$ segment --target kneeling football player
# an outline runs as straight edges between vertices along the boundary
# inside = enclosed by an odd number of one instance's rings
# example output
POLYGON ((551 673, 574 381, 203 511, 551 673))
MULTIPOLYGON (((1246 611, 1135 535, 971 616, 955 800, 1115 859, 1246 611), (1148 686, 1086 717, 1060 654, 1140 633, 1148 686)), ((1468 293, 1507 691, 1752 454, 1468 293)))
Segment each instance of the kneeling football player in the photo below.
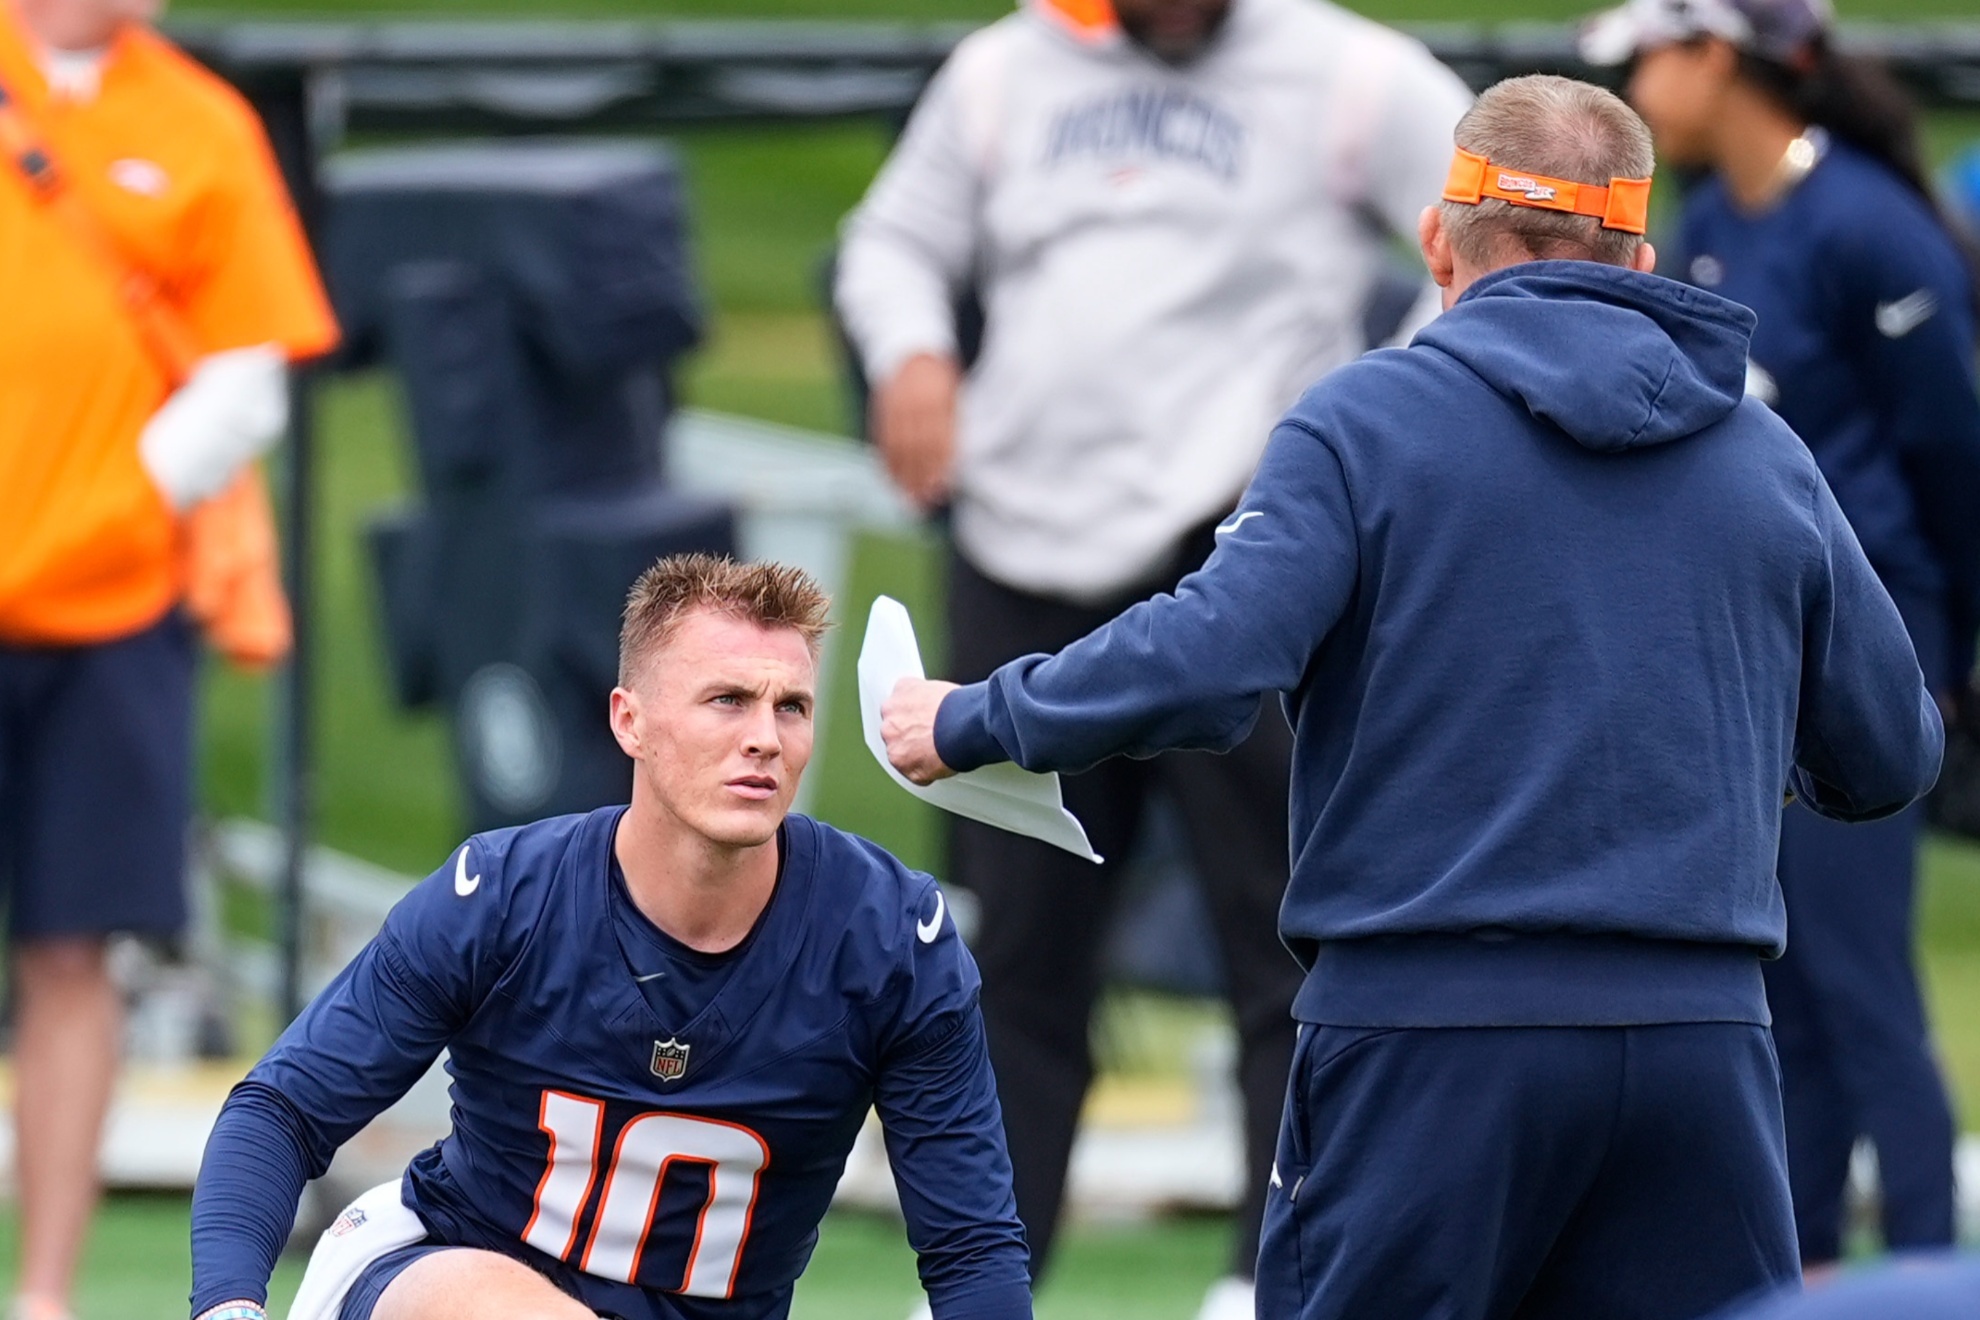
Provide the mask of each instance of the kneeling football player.
POLYGON ((394 1182, 360 1197, 322 1237, 291 1315, 296 1320, 748 1320, 784 1317, 866 1109, 878 1108, 923 1284, 937 1320, 1020 1320, 1031 1315, 1026 1251, 977 1003, 978 977, 934 883, 871 844, 788 810, 812 750, 817 650, 828 602, 812 580, 790 568, 687 556, 662 561, 640 579, 627 604, 610 726, 635 765, 631 804, 474 836, 392 911, 379 935, 307 1009, 228 1099, 207 1148, 192 1208, 193 1313, 209 1320, 260 1320, 269 1277, 307 1178, 448 1051, 453 1129, 394 1182))

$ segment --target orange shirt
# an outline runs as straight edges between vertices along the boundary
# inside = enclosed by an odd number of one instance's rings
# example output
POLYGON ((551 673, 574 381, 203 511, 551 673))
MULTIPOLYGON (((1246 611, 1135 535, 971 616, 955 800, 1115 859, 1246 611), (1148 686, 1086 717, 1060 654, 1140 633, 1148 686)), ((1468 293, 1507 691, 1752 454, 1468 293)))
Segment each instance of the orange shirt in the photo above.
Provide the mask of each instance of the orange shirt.
MULTIPOLYGON (((137 457, 139 433, 170 391, 166 376, 139 336, 106 263, 48 214, 11 161, 0 161, 0 643, 67 644, 112 640, 147 627, 173 605, 184 588, 178 523, 137 457)), ((51 97, 32 47, 10 5, 0 0, 0 78, 25 109, 74 190, 132 259, 152 272, 206 353, 273 342, 296 358, 320 354, 335 345, 336 326, 259 120, 234 91, 146 27, 126 26, 108 50, 94 100, 51 97)))

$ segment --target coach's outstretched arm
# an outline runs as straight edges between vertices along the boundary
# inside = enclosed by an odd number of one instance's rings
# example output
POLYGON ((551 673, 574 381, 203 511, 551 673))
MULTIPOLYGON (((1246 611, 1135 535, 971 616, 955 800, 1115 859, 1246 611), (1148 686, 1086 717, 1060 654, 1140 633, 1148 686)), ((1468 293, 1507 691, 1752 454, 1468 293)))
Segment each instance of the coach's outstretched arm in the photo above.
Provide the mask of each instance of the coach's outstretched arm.
MULTIPOLYGON (((501 924, 490 911, 466 911, 455 882, 463 861, 478 880, 486 868, 492 892, 496 862, 479 838, 395 906, 381 932, 294 1022, 226 1101, 205 1150, 192 1206, 192 1315, 231 1299, 265 1303, 269 1277, 289 1235, 304 1184, 325 1171, 337 1149, 401 1096, 426 1072, 486 995, 503 960, 497 945, 501 924)), ((487 891, 477 909, 493 909, 496 893, 487 891)))
POLYGON ((1295 690, 1321 644, 1355 595, 1360 560, 1346 479, 1329 442, 1298 421, 1279 425, 1240 508, 1217 529, 1217 548, 1203 569, 1181 581, 1175 593, 1142 602, 1054 656, 1030 655, 1002 667, 983 683, 960 688, 898 688, 883 710, 883 727, 893 763, 911 777, 925 780, 1007 759, 1031 770, 1079 771, 1111 755, 1148 756, 1169 748, 1229 749, 1250 733, 1264 695, 1295 690))
POLYGON ((1943 750, 1943 726, 1937 706, 1927 689, 1901 617, 1873 570, 1825 481, 1817 477, 1813 511, 1825 552, 1805 589, 1802 678, 1791 785, 1798 798, 1818 813, 1838 820, 1861 821, 1890 816, 1924 795, 1936 780, 1943 750))

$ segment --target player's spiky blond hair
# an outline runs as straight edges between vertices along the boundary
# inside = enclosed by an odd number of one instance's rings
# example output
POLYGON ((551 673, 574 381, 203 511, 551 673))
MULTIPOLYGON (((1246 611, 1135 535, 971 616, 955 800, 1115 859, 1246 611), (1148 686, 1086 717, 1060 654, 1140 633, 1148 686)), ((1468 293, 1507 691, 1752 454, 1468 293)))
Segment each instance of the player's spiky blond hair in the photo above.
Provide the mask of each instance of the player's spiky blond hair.
POLYGON ((774 563, 741 563, 729 558, 697 553, 662 558, 640 576, 630 591, 623 614, 618 683, 627 686, 688 615, 699 610, 718 612, 768 628, 789 628, 800 634, 815 657, 828 624, 829 598, 815 580, 801 569, 774 563))

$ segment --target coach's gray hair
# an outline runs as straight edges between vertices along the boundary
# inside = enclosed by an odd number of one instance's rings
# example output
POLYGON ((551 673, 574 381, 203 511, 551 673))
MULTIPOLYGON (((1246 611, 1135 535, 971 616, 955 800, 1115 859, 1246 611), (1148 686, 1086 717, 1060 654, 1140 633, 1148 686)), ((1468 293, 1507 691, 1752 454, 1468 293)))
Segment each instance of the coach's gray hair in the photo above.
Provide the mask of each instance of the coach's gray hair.
MULTIPOLYGON (((1591 84, 1549 74, 1506 79, 1483 92, 1455 128, 1455 143, 1503 168, 1605 187, 1612 178, 1650 178, 1655 167, 1651 133, 1638 115, 1616 95, 1591 84)), ((1522 206, 1488 197, 1475 205, 1441 202, 1442 222, 1455 250, 1470 263, 1487 268, 1527 259, 1586 259, 1619 266, 1629 266, 1643 240, 1639 235, 1601 228, 1600 218, 1522 206)))

